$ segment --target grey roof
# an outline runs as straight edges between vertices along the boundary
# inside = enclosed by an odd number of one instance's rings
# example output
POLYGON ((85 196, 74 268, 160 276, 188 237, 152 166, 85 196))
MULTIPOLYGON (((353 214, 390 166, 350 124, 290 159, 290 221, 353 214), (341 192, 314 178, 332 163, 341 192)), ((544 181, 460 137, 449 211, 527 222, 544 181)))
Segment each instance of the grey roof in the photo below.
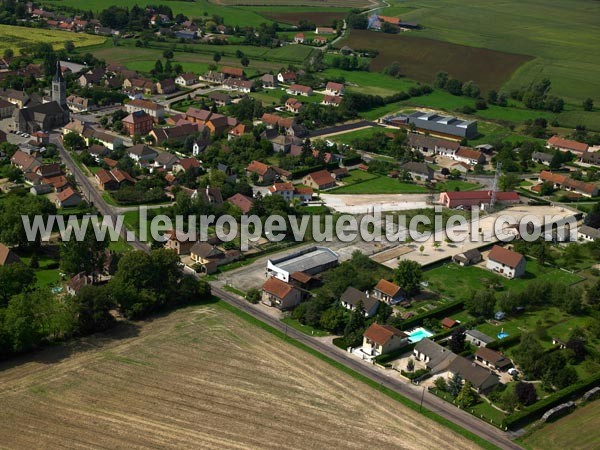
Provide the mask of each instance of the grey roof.
POLYGON ((494 378, 496 382, 495 384, 499 382, 498 376, 492 372, 461 356, 458 356, 449 364, 448 371, 454 374, 459 374, 464 380, 468 381, 476 388, 481 388, 490 378, 494 378))
POLYGON ((433 369, 441 365, 450 363, 457 355, 448 349, 440 345, 428 338, 424 338, 416 344, 415 349, 418 352, 427 356, 430 360, 426 364, 428 368, 433 369))
POLYGON ((455 141, 447 140, 427 135, 420 134, 416 133, 408 133, 408 142, 411 147, 418 147, 427 148, 432 150, 438 147, 458 150, 460 147, 460 143, 455 141))
POLYGON ((478 340, 487 344, 493 342, 495 339, 475 329, 470 329, 472 330, 468 330, 465 334, 470 336, 478 340))
POLYGON ((407 116, 406 116, 409 124, 413 124, 419 128, 431 131, 462 137, 470 137, 477 134, 477 121, 467 120, 462 120, 452 116, 444 116, 431 112, 427 113, 421 112, 415 112, 407 116))
POLYGON ((547 162, 551 162, 553 158, 552 154, 541 152, 537 152, 537 151, 532 153, 532 160, 538 160, 547 162))
POLYGON ((179 161, 179 158, 175 155, 171 153, 167 152, 160 152, 154 161, 160 164, 169 164, 169 163, 173 164, 179 161))
POLYGON ((481 260, 481 254, 478 249, 474 248, 475 249, 470 249, 462 253, 455 255, 455 259, 466 262, 466 263, 471 262, 477 262, 481 260))
POLYGON ((363 306, 366 311, 370 311, 378 302, 376 298, 368 296, 363 292, 353 287, 348 287, 342 295, 340 299, 343 302, 351 305, 355 308, 362 301, 363 306))
POLYGON ((325 247, 312 247, 310 248, 275 260, 271 260, 271 263, 280 269, 291 273, 310 270, 316 267, 333 263, 338 261, 338 255, 331 250, 325 247))
POLYGON ((430 168, 426 163, 416 162, 409 162, 402 165, 401 167, 409 172, 414 173, 420 174, 429 177, 433 177, 434 173, 433 169, 430 168))
POLYGON ((579 228, 578 232, 579 234, 583 234, 591 237, 594 239, 600 238, 600 230, 589 226, 587 225, 583 225, 579 228))
POLYGON ((133 154, 140 157, 144 156, 148 156, 152 155, 154 158, 157 154, 157 152, 149 147, 140 143, 129 148, 128 151, 129 154, 133 154))

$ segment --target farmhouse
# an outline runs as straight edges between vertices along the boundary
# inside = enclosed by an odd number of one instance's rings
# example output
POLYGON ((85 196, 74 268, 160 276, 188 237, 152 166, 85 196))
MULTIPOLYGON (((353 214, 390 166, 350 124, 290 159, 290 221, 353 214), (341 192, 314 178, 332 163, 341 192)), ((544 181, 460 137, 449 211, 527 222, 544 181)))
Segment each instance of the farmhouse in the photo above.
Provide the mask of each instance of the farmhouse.
POLYGON ((337 266, 338 262, 338 255, 328 248, 315 246, 304 249, 277 259, 268 259, 267 264, 267 274, 276 277, 285 282, 290 282, 290 276, 295 272, 303 272, 309 275, 315 275, 330 268, 337 266))
POLYGON ((335 180, 328 171, 322 170, 306 175, 301 182, 305 185, 314 189, 322 190, 331 188, 337 185, 336 184, 335 180))
POLYGON ((461 356, 457 356, 448 367, 448 378, 451 378, 459 374, 463 381, 469 381, 477 392, 482 393, 488 392, 488 391, 499 383, 499 379, 497 375, 491 372, 461 356))
POLYGON ((291 309, 297 306, 302 301, 302 292, 294 286, 274 277, 270 277, 263 285, 262 290, 262 297, 261 301, 268 306, 273 306, 283 310, 291 309))
POLYGON ((122 185, 126 183, 130 184, 134 184, 135 180, 126 172, 122 170, 115 168, 109 171, 104 169, 100 169, 95 175, 95 179, 99 184, 100 189, 105 191, 114 190, 118 190, 122 185))
POLYGON ((305 37, 304 33, 297 33, 294 37, 294 42, 298 44, 300 44, 304 43, 305 37))
POLYGON ((458 151, 455 153, 454 158, 456 161, 463 162, 470 165, 482 164, 485 163, 485 157, 482 152, 465 147, 460 147, 458 151))
POLYGON ((298 84, 293 84, 285 91, 289 94, 292 95, 311 96, 313 95, 313 91, 311 87, 298 84))
POLYGON ((241 79, 245 78, 245 74, 242 68, 223 66, 221 69, 221 73, 222 73, 227 77, 239 78, 241 79))
POLYGON ((372 297, 367 293, 365 293, 351 286, 350 285, 342 295, 340 299, 342 306, 347 309, 353 311, 357 309, 361 304, 366 318, 371 317, 375 315, 379 306, 379 302, 376 298, 372 297))
POLYGON ((315 34, 326 35, 330 35, 335 33, 335 31, 333 28, 327 27, 317 27, 315 30, 315 34))
POLYGON ((369 356, 377 356, 391 352, 408 344, 408 336, 403 332, 391 326, 374 323, 366 329, 363 335, 363 340, 362 351, 369 356))
POLYGON ((277 78, 278 81, 282 83, 292 83, 296 81, 297 77, 296 73, 292 71, 288 71, 286 72, 282 72, 278 73, 277 78))
POLYGON ((391 305, 399 302, 404 298, 404 294, 402 288, 394 283, 391 282, 384 279, 381 279, 374 288, 373 296, 379 300, 391 305))
POLYGON ((401 166, 402 169, 406 171, 415 179, 424 179, 428 181, 432 180, 434 176, 434 171, 426 163, 418 162, 411 161, 406 163, 401 166))
POLYGON ((327 95, 336 96, 340 96, 344 95, 345 91, 344 85, 340 83, 332 82, 328 82, 325 89, 325 94, 327 95))
POLYGON ((498 273, 510 279, 515 278, 519 278, 525 274, 526 261, 524 256, 517 252, 512 251, 498 245, 494 245, 488 255, 488 259, 486 266, 488 269, 498 273))
POLYGON ((428 153, 439 154, 453 157, 460 147, 460 143, 453 141, 437 138, 432 136, 414 133, 408 133, 408 143, 411 149, 420 151, 423 153, 428 153))
POLYGON ((598 195, 598 186, 592 183, 588 183, 570 178, 564 175, 558 174, 548 171, 542 171, 539 176, 539 182, 550 182, 555 189, 563 189, 575 192, 587 197, 594 197, 598 195))
MULTIPOLYGON (((492 191, 448 191, 440 193, 438 202, 442 205, 448 208, 466 207, 486 205, 489 205, 492 197, 492 191)), ((514 191, 509 192, 496 192, 496 199, 497 203, 510 204, 520 203, 520 196, 514 191)))
POLYGON ((413 354, 416 359, 425 363, 426 366, 433 374, 441 372, 447 369, 450 364, 457 356, 456 354, 428 338, 424 338, 418 342, 413 350, 413 354))
POLYGON ((503 371, 507 370, 513 364, 510 360, 500 353, 491 349, 485 347, 481 347, 476 350, 475 356, 475 360, 482 363, 484 365, 493 369, 503 371))
POLYGON ((466 342, 478 347, 485 347, 489 344, 494 341, 494 339, 483 333, 475 329, 470 329, 465 334, 465 338, 466 342))
POLYGON ((547 147, 557 149, 561 151, 569 151, 581 155, 589 149, 587 144, 571 140, 565 139, 555 135, 547 140, 547 147))
POLYGON ((183 233, 176 230, 172 230, 166 234, 168 238, 163 247, 175 251, 179 255, 184 255, 189 254, 192 247, 194 243, 183 233))

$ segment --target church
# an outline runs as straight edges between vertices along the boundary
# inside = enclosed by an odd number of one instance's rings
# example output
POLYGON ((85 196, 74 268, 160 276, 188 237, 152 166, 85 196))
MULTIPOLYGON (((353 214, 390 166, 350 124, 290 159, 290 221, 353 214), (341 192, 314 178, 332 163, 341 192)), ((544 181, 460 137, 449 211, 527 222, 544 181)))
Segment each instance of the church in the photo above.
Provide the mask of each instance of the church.
POLYGON ((57 69, 52 81, 52 101, 45 103, 21 109, 15 109, 13 116, 16 130, 32 134, 37 131, 47 131, 51 129, 63 126, 69 121, 69 112, 66 102, 66 83, 62 75, 59 62, 57 60, 57 69))

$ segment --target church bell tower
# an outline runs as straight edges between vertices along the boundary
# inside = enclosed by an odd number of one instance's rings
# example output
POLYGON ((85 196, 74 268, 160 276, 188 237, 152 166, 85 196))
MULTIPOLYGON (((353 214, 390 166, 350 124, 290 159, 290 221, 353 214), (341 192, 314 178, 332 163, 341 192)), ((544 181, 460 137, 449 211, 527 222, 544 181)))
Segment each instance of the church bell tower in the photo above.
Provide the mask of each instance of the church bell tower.
POLYGON ((52 101, 56 101, 65 111, 67 107, 66 102, 66 83, 63 77, 59 61, 57 61, 56 66, 56 72, 53 78, 52 83, 52 101))

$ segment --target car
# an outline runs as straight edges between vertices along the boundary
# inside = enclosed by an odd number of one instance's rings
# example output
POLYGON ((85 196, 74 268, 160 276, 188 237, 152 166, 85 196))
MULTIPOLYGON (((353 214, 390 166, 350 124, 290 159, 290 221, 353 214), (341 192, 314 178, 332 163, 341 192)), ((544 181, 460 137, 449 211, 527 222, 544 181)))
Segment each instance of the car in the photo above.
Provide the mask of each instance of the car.
POLYGON ((510 375, 518 375, 519 373, 517 369, 513 367, 507 370, 507 373, 510 375))

